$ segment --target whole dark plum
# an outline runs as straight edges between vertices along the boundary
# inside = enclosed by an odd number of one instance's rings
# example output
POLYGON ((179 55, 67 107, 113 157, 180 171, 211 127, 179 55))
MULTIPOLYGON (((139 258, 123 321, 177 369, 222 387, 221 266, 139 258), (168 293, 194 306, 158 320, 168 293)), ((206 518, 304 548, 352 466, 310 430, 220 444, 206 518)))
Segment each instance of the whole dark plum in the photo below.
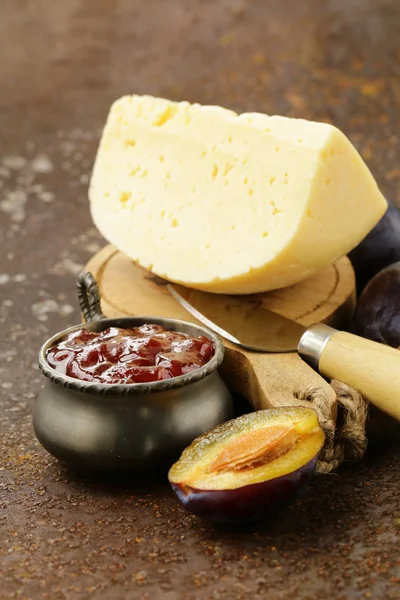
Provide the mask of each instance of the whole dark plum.
POLYGON ((317 413, 310 407, 283 407, 253 412, 224 423, 196 439, 182 454, 180 458, 171 468, 168 475, 169 481, 179 500, 187 510, 206 520, 219 523, 237 523, 250 522, 267 516, 273 511, 286 505, 298 495, 307 485, 314 473, 319 453, 324 443, 325 436, 318 422, 317 413))
POLYGON ((384 269, 374 276, 364 289, 359 299, 356 310, 355 315, 354 329, 356 334, 370 339, 396 348, 400 347, 400 262, 397 262, 384 269))
POLYGON ((356 277, 357 292, 359 295, 367 283, 380 271, 384 268, 400 260, 400 210, 396 207, 389 203, 387 211, 379 222, 356 248, 351 251, 348 255, 354 268, 356 277))

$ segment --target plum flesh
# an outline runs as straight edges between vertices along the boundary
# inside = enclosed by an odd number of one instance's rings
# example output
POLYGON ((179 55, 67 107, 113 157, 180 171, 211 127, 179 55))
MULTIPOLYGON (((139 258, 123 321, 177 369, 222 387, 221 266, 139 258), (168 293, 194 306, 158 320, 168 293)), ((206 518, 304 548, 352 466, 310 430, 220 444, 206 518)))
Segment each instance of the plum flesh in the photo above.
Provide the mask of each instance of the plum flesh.
POLYGON ((319 453, 323 445, 325 437, 314 409, 305 407, 284 407, 250 413, 222 424, 196 439, 182 454, 180 458, 171 468, 168 475, 170 483, 178 498, 187 510, 209 521, 222 523, 249 522, 268 516, 273 509, 280 508, 292 501, 308 484, 314 473, 319 453))
POLYGON ((380 271, 367 285, 364 289, 359 299, 356 310, 354 325, 355 333, 361 336, 396 348, 400 346, 400 261, 380 271))

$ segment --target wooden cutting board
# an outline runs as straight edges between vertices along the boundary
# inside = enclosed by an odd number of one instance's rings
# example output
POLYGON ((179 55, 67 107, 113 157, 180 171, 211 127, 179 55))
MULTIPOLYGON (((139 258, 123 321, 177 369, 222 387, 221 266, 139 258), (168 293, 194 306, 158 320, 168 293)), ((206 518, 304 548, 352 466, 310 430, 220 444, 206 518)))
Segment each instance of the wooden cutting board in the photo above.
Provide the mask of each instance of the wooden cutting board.
MULTIPOLYGON (((245 351, 226 341, 226 358, 221 369, 222 375, 232 389, 246 397, 255 409, 271 406, 300 404, 306 389, 321 390, 329 403, 334 417, 336 395, 331 386, 294 353, 282 354, 270 354, 245 351)), ((102 311, 107 316, 158 316, 175 318, 195 322, 194 318, 181 307, 169 293, 165 286, 167 282, 143 269, 109 244, 93 257, 85 267, 97 280, 102 300, 102 311)), ((355 305, 355 277, 350 261, 346 257, 304 282, 281 290, 253 296, 267 308, 307 325, 322 321, 343 329, 348 328, 355 305)))

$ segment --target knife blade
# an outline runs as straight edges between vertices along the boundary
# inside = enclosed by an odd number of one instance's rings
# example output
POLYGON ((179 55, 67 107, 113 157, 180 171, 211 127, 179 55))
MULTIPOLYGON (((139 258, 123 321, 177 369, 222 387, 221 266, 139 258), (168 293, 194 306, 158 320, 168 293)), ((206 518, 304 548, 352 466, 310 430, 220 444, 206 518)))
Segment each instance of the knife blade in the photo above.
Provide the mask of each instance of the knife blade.
POLYGON ((298 352, 299 356, 328 379, 335 379, 343 382, 355 389, 373 404, 400 422, 400 354, 399 350, 368 340, 347 332, 337 330, 322 323, 316 323, 306 328, 298 323, 262 307, 257 303, 257 299, 240 298, 200 292, 172 284, 166 286, 174 298, 192 315, 210 329, 239 346, 249 350, 267 353, 298 352))
POLYGON ((248 299, 191 290, 175 284, 168 284, 167 287, 172 296, 193 316, 204 325, 226 339, 249 350, 271 353, 296 352, 299 341, 306 330, 304 326, 280 315, 261 306, 257 299, 248 299))

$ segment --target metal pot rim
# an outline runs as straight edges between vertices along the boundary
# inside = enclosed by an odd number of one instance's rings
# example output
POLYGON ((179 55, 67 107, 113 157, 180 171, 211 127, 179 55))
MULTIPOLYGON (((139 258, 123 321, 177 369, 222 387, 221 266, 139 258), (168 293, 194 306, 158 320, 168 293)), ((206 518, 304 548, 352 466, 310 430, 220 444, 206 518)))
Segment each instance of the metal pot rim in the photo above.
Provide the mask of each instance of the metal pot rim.
POLYGON ((105 318, 82 323, 65 329, 50 337, 40 348, 38 359, 39 368, 44 376, 57 385, 80 392, 104 395, 115 394, 113 395, 147 394, 177 389, 201 380, 216 371, 224 358, 225 348, 220 338, 212 331, 200 325, 186 321, 169 318, 147 316, 143 317, 133 317, 126 317, 105 318), (212 341, 215 348, 214 356, 203 366, 187 374, 165 380, 146 383, 122 384, 112 384, 87 382, 58 373, 48 362, 46 358, 46 351, 55 344, 63 337, 73 331, 83 328, 93 329, 99 331, 111 326, 126 328, 152 323, 162 325, 166 329, 197 335, 203 335, 212 341))

